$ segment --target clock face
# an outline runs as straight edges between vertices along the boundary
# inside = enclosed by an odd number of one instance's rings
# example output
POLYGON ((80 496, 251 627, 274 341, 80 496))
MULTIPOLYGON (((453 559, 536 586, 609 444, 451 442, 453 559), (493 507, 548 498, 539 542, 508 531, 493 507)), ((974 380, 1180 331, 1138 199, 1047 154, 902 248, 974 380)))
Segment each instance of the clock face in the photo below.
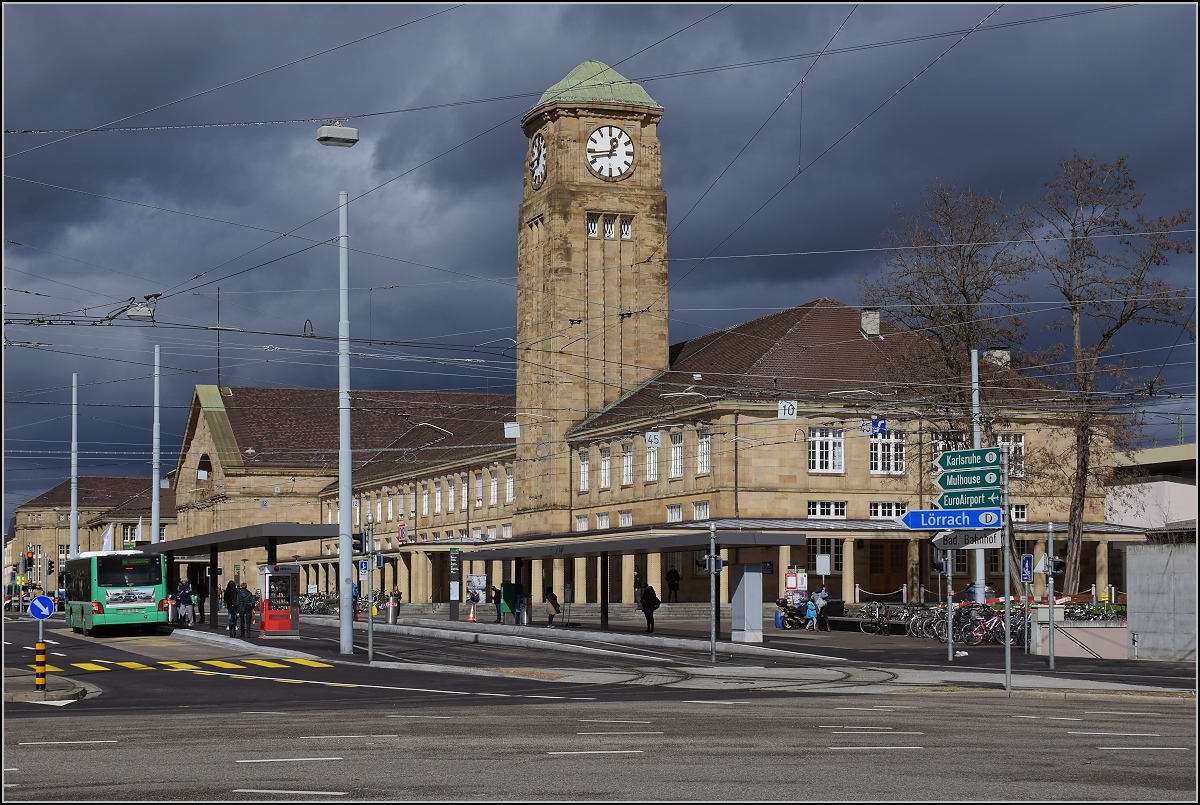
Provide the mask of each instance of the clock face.
POLYGON ((616 181, 626 176, 634 165, 635 153, 633 142, 625 131, 616 126, 604 125, 596 129, 587 140, 585 157, 589 169, 597 176, 608 181, 616 181))
POLYGON ((530 170, 531 182, 534 189, 539 189, 545 180, 546 172, 546 147, 543 135, 539 133, 534 138, 531 145, 530 158, 530 170))

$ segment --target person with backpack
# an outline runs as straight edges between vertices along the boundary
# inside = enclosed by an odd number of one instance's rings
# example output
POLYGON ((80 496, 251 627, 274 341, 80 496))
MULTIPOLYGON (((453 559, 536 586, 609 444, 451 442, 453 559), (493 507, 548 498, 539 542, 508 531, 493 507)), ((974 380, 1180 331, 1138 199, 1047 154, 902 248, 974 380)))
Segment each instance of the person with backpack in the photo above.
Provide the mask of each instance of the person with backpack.
POLYGON ((246 582, 242 582, 235 599, 232 611, 237 615, 240 639, 249 639, 250 623, 253 617, 255 602, 255 596, 248 590, 246 582))
POLYGON ((661 603, 653 586, 649 585, 642 586, 641 601, 641 608, 646 619, 647 625, 646 633, 654 633, 654 613, 659 607, 661 603))
POLYGON ((237 617, 234 611, 234 607, 238 592, 237 584, 231 579, 227 585, 223 594, 223 601, 226 609, 228 621, 227 625, 230 636, 235 636, 237 625, 237 617))
POLYGON ((809 598, 805 608, 805 629, 808 630, 818 631, 817 626, 818 609, 816 602, 817 598, 809 598))

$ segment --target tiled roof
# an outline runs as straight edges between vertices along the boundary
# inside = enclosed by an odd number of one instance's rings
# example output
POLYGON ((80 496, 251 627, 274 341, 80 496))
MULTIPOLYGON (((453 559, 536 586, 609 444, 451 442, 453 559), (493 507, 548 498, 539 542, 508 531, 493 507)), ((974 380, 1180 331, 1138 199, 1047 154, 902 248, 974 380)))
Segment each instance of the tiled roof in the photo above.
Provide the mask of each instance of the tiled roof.
MULTIPOLYGON (((671 346, 669 369, 571 430, 572 434, 642 417, 670 418, 674 410, 708 402, 796 400, 803 404, 858 404, 885 411, 888 405, 930 405, 946 399, 949 384, 937 377, 928 383, 912 373, 910 357, 927 343, 885 320, 880 322, 880 338, 867 338, 861 330, 861 309, 824 298, 671 346)), ((984 370, 1003 377, 1004 383, 989 385, 990 401, 998 403, 1033 397, 1044 398, 1049 392, 1008 369, 988 366, 984 370)), ((969 393, 970 377, 962 379, 969 393)))
MULTIPOLYGON (((356 481, 464 458, 514 449, 514 440, 504 438, 503 423, 514 419, 515 399, 512 394, 360 390, 351 392, 351 440, 356 481)), ((289 468, 337 471, 340 433, 337 389, 234 387, 222 388, 221 399, 244 467, 248 469, 289 468)))
MULTIPOLYGON (((134 505, 139 499, 144 499, 147 515, 150 510, 151 479, 146 477, 106 476, 79 476, 78 480, 77 499, 79 508, 93 508, 112 509, 134 505)), ((51 489, 23 504, 24 507, 60 507, 69 508, 71 504, 71 480, 67 479, 51 489)), ((160 514, 170 511, 172 518, 175 510, 174 490, 162 489, 160 493, 160 514)), ((132 516, 137 516, 138 512, 134 508, 132 516)))

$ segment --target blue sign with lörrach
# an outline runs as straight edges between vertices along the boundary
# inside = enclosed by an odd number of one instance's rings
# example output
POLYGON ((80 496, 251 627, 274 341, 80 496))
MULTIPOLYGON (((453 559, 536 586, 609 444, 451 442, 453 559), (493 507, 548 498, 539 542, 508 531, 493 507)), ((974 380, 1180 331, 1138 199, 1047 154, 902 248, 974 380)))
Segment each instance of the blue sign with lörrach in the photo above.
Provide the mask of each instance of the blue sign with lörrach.
POLYGON ((899 519, 909 530, 981 529, 995 529, 1001 524, 1001 508, 981 508, 975 509, 941 510, 912 510, 899 519))

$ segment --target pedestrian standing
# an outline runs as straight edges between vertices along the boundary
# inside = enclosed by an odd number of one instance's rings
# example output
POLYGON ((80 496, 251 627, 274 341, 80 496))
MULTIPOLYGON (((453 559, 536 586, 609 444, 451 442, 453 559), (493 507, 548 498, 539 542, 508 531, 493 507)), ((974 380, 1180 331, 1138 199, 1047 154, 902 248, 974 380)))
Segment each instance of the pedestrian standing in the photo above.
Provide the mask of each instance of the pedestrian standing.
POLYGON ((496 623, 502 623, 502 612, 501 608, 502 602, 502 594, 500 589, 496 586, 492 586, 491 591, 491 600, 495 606, 496 614, 496 623))
POLYGON ((235 632, 237 627, 237 619, 234 610, 234 606, 238 593, 238 588, 234 581, 230 580, 227 585, 223 594, 223 601, 226 609, 228 621, 227 625, 230 636, 235 636, 235 632))
POLYGON ((810 597, 810 601, 816 608, 815 631, 830 631, 831 629, 825 609, 828 601, 828 596, 823 584, 815 589, 810 597))
POLYGON ((239 635, 242 639, 248 639, 254 608, 254 595, 248 590, 246 582, 242 582, 234 602, 234 611, 237 615, 239 635))
POLYGON ((672 564, 665 576, 668 588, 668 596, 666 600, 669 602, 673 600, 674 602, 678 603, 678 594, 681 577, 677 569, 672 564))
POLYGON ((177 624, 180 626, 190 626, 193 619, 192 613, 193 609, 192 599, 193 593, 191 585, 186 578, 181 578, 176 594, 177 624))
POLYGON ((641 597, 641 608, 646 619, 647 626, 646 633, 654 633, 654 613, 660 606, 660 601, 653 586, 647 585, 642 588, 641 597))
POLYGON ((642 601, 644 582, 638 568, 635 564, 633 571, 633 578, 634 598, 635 608, 642 609, 642 601))
POLYGON ((206 582, 197 585, 195 592, 195 598, 197 602, 197 619, 200 624, 205 623, 205 606, 208 596, 208 586, 206 582))
POLYGON ((356 582, 352 582, 351 591, 353 618, 355 621, 359 621, 358 612, 359 592, 359 588, 356 582))
POLYGON ((561 608, 557 596, 551 587, 547 587, 545 591, 545 607, 548 618, 548 627, 552 628, 555 615, 559 614, 561 608))

